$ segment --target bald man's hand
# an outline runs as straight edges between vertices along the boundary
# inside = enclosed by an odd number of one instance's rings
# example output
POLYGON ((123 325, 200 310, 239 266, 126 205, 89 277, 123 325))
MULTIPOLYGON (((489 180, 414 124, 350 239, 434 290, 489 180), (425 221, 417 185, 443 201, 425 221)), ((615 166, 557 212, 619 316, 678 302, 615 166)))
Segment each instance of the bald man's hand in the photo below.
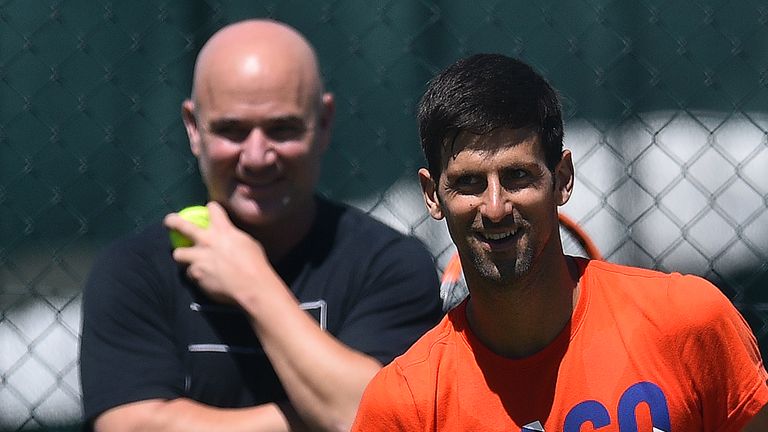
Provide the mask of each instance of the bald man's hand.
POLYGON ((236 297, 248 295, 247 291, 260 287, 262 275, 273 278, 278 277, 271 265, 261 244, 248 234, 235 227, 220 204, 212 202, 207 205, 210 216, 210 222, 207 228, 202 228, 174 213, 167 215, 163 221, 167 228, 178 231, 193 242, 193 246, 176 248, 173 253, 173 258, 186 269, 186 275, 199 286, 213 299, 222 303, 237 303, 236 297))

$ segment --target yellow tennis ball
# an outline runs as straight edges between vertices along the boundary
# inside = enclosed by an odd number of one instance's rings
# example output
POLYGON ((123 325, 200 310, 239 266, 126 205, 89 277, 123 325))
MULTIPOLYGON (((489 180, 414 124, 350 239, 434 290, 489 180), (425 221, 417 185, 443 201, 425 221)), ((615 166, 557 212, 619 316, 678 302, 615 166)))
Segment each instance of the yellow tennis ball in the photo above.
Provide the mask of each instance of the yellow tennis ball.
MULTIPOLYGON (((191 222, 202 228, 207 228, 210 222, 209 212, 207 207, 199 205, 187 207, 179 211, 178 213, 182 218, 191 222)), ((176 230, 169 230, 170 241, 173 248, 184 247, 188 247, 193 245, 193 241, 176 230)))

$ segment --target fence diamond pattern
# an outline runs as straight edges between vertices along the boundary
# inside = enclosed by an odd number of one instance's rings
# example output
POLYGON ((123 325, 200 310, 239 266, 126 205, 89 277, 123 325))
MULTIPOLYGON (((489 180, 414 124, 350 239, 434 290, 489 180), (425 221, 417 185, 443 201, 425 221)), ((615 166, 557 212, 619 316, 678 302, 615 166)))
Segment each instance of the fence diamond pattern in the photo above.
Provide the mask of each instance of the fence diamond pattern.
POLYGON ((428 78, 458 57, 477 52, 501 52, 528 60, 560 90, 566 116, 566 145, 574 151, 577 174, 576 194, 564 210, 590 232, 609 261, 701 274, 718 285, 743 312, 766 352, 768 341, 768 249, 768 6, 758 0, 662 0, 492 1, 393 0, 255 1, 175 0, 158 1, 0 0, 0 431, 74 429, 80 420, 77 354, 80 323, 80 293, 94 255, 107 242, 205 197, 179 118, 179 103, 188 95, 193 58, 203 41, 224 23, 248 17, 274 17, 296 26, 316 45, 328 86, 336 94, 338 110, 334 142, 327 156, 320 188, 322 194, 356 205, 401 230, 425 240, 441 269, 453 252, 445 228, 425 215, 414 173, 421 164, 413 111, 428 78))

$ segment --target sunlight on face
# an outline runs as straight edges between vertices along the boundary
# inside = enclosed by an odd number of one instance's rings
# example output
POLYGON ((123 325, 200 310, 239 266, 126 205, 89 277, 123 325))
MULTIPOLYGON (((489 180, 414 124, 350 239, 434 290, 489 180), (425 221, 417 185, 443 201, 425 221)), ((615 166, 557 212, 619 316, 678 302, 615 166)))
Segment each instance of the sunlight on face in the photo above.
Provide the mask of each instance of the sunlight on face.
POLYGON ((550 242, 559 241, 553 234, 557 229, 557 204, 553 173, 547 168, 543 149, 538 136, 525 130, 499 129, 484 136, 461 132, 451 147, 445 149, 443 155, 444 169, 439 181, 437 194, 453 240, 464 261, 473 265, 465 270, 467 277, 479 277, 491 282, 507 284, 519 279, 529 273, 541 258, 543 252, 551 249, 550 242))

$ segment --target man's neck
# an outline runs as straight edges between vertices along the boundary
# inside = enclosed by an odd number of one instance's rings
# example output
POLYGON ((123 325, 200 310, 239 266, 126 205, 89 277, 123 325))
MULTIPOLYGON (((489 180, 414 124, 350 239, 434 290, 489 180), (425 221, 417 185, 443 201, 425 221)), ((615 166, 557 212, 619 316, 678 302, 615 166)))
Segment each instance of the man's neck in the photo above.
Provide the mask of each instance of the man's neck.
POLYGON ((260 242, 266 253, 271 263, 277 263, 299 244, 309 233, 314 223, 318 210, 318 202, 313 196, 309 202, 300 209, 289 214, 284 217, 277 223, 262 227, 253 227, 246 230, 250 235, 260 242))
POLYGON ((466 309, 469 326, 481 342, 494 352, 502 356, 512 358, 524 358, 542 350, 556 338, 570 320, 579 295, 578 270, 575 262, 572 258, 564 256, 556 265, 548 267, 547 271, 534 272, 514 286, 499 288, 470 287, 471 295, 466 309))

